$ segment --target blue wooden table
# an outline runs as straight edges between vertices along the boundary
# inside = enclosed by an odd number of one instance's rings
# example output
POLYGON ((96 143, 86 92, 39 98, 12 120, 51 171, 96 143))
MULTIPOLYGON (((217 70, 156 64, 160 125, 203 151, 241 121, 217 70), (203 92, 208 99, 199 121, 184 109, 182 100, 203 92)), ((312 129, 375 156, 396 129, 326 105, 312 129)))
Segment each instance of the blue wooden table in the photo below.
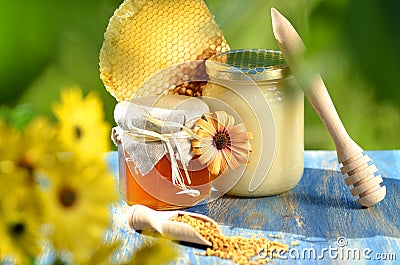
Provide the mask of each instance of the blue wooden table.
MULTIPOLYGON (((371 208, 363 208, 359 206, 351 195, 342 178, 337 161, 336 153, 332 151, 305 151, 305 170, 301 181, 293 190, 277 196, 258 198, 245 198, 225 196, 209 203, 188 208, 187 211, 205 214, 217 221, 221 226, 224 234, 228 236, 237 235, 248 237, 255 235, 266 237, 279 237, 278 242, 290 244, 295 241, 297 246, 290 246, 290 250, 279 258, 272 259, 271 264, 400 264, 400 217, 399 213, 400 169, 400 149, 391 151, 373 151, 367 152, 381 171, 387 190, 387 196, 383 201, 371 208)), ((124 217, 126 213, 127 207, 122 201, 112 209, 113 215, 113 226, 108 236, 121 238, 124 242, 124 246, 119 252, 119 257, 123 258, 131 255, 144 244, 152 241, 152 237, 138 233, 130 229, 124 217)), ((173 264, 232 264, 231 260, 224 260, 217 257, 201 256, 195 253, 205 251, 193 245, 173 243, 180 256, 173 264)), ((117 153, 111 153, 109 157, 110 166, 117 177, 117 153)))

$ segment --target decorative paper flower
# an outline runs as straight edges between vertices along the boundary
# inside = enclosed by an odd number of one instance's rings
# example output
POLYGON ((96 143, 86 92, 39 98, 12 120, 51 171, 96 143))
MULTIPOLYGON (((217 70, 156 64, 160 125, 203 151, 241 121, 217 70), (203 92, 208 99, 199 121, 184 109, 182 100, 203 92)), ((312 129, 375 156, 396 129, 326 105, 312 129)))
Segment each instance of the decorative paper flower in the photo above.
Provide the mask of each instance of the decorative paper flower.
POLYGON ((83 98, 82 91, 78 88, 74 88, 70 89, 64 90, 61 93, 61 102, 55 105, 53 109, 54 113, 60 124, 59 138, 65 150, 75 152, 81 155, 89 153, 105 152, 110 150, 109 135, 111 127, 104 121, 104 112, 99 97, 92 93, 83 98))
POLYGON ((212 175, 218 175, 226 170, 228 165, 234 169, 239 167, 239 163, 247 163, 251 148, 250 139, 252 138, 251 133, 247 132, 244 124, 235 125, 234 117, 223 111, 217 111, 213 114, 206 114, 205 119, 199 119, 196 123, 199 128, 196 133, 199 139, 193 140, 192 145, 193 151, 196 155, 200 155, 199 160, 202 164, 207 164, 209 170, 212 175))
POLYGON ((49 223, 51 232, 49 236, 54 246, 58 250, 68 250, 74 253, 74 257, 79 261, 86 260, 92 254, 91 251, 97 248, 102 240, 103 233, 110 223, 109 205, 117 200, 117 193, 113 177, 109 172, 103 158, 99 157, 84 158, 75 156, 71 154, 64 154, 60 157, 56 157, 55 165, 45 170, 45 174, 49 177, 49 182, 43 194, 43 200, 45 212, 44 216, 46 223, 49 223))

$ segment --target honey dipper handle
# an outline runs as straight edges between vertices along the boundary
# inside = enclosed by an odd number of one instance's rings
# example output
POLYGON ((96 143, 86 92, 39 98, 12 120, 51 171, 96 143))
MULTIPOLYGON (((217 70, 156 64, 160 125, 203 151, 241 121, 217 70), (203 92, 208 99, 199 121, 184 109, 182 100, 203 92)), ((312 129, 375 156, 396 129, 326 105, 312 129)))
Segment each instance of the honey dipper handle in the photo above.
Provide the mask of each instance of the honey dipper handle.
POLYGON ((282 52, 291 69, 298 78, 298 81, 303 89, 306 96, 321 119, 331 136, 336 146, 339 162, 341 163, 358 154, 363 151, 350 137, 344 127, 339 117, 323 81, 320 75, 316 73, 312 76, 306 76, 312 78, 303 80, 300 73, 304 73, 297 65, 301 65, 302 57, 305 50, 305 46, 297 32, 286 18, 279 13, 276 9, 272 8, 271 11, 273 30, 275 37, 282 52))
POLYGON ((362 152, 363 152, 362 148, 355 143, 348 134, 341 121, 336 110, 327 90, 322 79, 318 74, 313 78, 312 83, 308 89, 305 89, 305 94, 315 110, 327 129, 333 140, 335 144, 339 163, 342 163, 362 152))

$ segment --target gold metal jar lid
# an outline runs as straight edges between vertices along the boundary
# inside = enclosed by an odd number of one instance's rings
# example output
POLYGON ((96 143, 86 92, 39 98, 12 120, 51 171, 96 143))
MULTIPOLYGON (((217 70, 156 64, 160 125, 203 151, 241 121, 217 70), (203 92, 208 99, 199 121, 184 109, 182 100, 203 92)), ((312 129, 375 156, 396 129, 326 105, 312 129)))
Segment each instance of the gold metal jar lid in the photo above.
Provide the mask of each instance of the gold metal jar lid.
POLYGON ((221 80, 238 81, 246 81, 250 78, 255 81, 260 81, 275 80, 285 78, 290 74, 290 70, 283 56, 282 52, 273 50, 259 49, 251 49, 247 50, 242 49, 238 50, 233 50, 215 55, 206 61, 206 73, 212 78, 221 80))

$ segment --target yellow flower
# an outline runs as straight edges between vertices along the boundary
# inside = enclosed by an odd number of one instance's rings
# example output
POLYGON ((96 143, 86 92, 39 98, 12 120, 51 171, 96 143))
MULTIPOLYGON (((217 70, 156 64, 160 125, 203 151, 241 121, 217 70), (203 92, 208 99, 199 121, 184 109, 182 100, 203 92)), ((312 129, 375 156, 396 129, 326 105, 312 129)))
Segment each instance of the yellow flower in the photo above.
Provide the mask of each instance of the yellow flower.
POLYGON ((71 89, 63 90, 61 93, 61 102, 55 105, 53 109, 54 113, 60 124, 59 130, 59 139, 63 146, 65 151, 70 151, 78 153, 80 155, 90 153, 105 152, 110 150, 109 136, 111 127, 104 119, 104 110, 100 98, 91 92, 83 99, 82 92, 79 88, 73 88, 71 89))
POLYGON ((84 157, 79 157, 70 153, 64 153, 57 157, 55 165, 45 170, 45 174, 49 177, 49 182, 43 193, 45 213, 44 215, 46 223, 49 223, 51 233, 49 235, 56 250, 68 250, 74 253, 74 257, 78 260, 87 260, 90 256, 91 252, 101 244, 103 233, 110 223, 109 205, 113 202, 117 200, 117 196, 114 179, 109 172, 106 164, 102 157, 98 156, 84 157))
POLYGON ((239 163, 247 163, 251 148, 250 139, 252 138, 251 133, 247 132, 244 124, 235 125, 234 117, 223 111, 218 111, 213 114, 206 114, 205 119, 199 119, 196 123, 199 128, 196 133, 199 138, 192 141, 192 145, 193 151, 196 155, 200 155, 199 162, 207 165, 209 170, 212 175, 218 175, 226 170, 228 165, 234 169, 239 167, 239 163))
POLYGON ((38 118, 33 120, 25 127, 23 131, 17 131, 5 123, 0 121, 0 164, 0 260, 6 256, 9 255, 16 259, 17 264, 25 264, 30 256, 35 256, 39 254, 38 239, 38 233, 42 207, 38 191, 39 188, 37 176, 40 169, 48 160, 54 134, 54 130, 46 119, 38 118))
POLYGON ((38 255, 41 250, 39 246, 40 232, 39 233, 40 224, 38 217, 35 211, 31 206, 32 195, 28 189, 24 188, 20 188, 13 190, 12 196, 3 197, 1 201, 0 210, 0 261, 6 257, 9 257, 15 260, 16 264, 28 264, 29 259, 38 255))
POLYGON ((19 146, 20 140, 19 142, 20 137, 18 133, 9 126, 0 120, 0 172, 0 200, 5 197, 9 190, 20 185, 20 181, 19 183, 12 181, 15 179, 21 179, 16 176, 12 178, 11 177, 14 172, 15 168, 14 158, 17 157, 16 150, 19 146))
POLYGON ((23 147, 19 149, 20 154, 19 156, 26 160, 21 162, 29 164, 26 166, 40 167, 44 164, 47 163, 46 159, 48 154, 53 154, 59 151, 58 144, 55 137, 56 135, 56 128, 51 124, 49 120, 43 117, 37 117, 31 121, 28 125, 24 127, 21 136, 21 140, 23 147))
POLYGON ((26 186, 34 186, 36 183, 36 177, 35 175, 38 168, 49 162, 47 159, 49 154, 54 153, 54 137, 55 133, 54 129, 46 119, 42 118, 36 118, 27 125, 22 132, 18 132, 6 124, 0 122, 0 133, 2 136, 0 140, 0 181, 6 181, 4 189, 11 191, 14 183, 17 186, 25 185, 26 186))
POLYGON ((123 264, 126 265, 149 264, 154 264, 163 265, 169 264, 177 258, 178 258, 178 254, 176 250, 171 242, 165 239, 159 238, 154 244, 150 245, 145 245, 136 251, 135 254, 131 260, 123 264))
POLYGON ((26 242, 27 244, 31 243, 35 243, 37 247, 37 242, 32 242, 33 238, 29 235, 32 231, 28 230, 29 224, 29 219, 23 218, 25 219, 20 218, 7 222, 0 219, 0 239, 1 243, 0 248, 0 264, 2 264, 1 261, 8 259, 15 261, 13 264, 28 264, 28 261, 31 256, 26 253, 21 247, 18 243, 22 243, 26 242))
POLYGON ((30 198, 25 201, 26 206, 32 207, 32 212, 38 216, 41 216, 41 207, 37 200, 38 196, 38 176, 41 167, 52 162, 51 155, 53 147, 54 130, 47 120, 42 118, 38 118, 33 120, 26 126, 22 132, 18 132, 5 124, 0 124, 0 132, 3 137, 0 143, 0 205, 8 196, 14 196, 17 189, 25 189, 30 193, 30 198))

